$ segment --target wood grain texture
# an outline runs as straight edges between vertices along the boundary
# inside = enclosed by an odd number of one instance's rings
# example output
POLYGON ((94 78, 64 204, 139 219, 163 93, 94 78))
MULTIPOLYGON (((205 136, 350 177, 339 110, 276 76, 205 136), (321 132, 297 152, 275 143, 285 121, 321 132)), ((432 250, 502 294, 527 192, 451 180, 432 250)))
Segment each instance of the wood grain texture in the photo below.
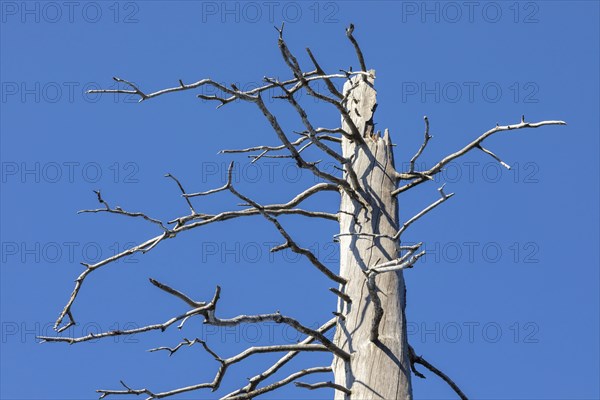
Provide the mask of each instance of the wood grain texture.
POLYGON ((349 281, 339 288, 353 300, 350 305, 340 298, 338 310, 346 319, 338 323, 334 343, 351 354, 351 360, 346 362, 338 357, 334 357, 333 368, 336 383, 351 389, 351 395, 336 390, 335 399, 412 399, 409 354, 406 334, 405 311, 405 286, 402 271, 380 274, 376 276, 376 283, 384 314, 379 329, 379 340, 373 343, 370 339, 374 308, 367 289, 365 271, 369 267, 396 258, 399 253, 399 242, 389 239, 398 231, 399 221, 397 199, 391 194, 396 187, 393 152, 387 129, 383 137, 373 133, 373 115, 376 104, 376 92, 373 87, 374 78, 366 82, 357 76, 344 85, 344 95, 351 91, 347 105, 354 122, 365 138, 366 146, 358 146, 344 137, 342 145, 343 155, 351 159, 370 209, 366 210, 348 195, 342 191, 340 233, 356 232, 388 235, 390 237, 373 237, 366 235, 345 235, 340 237, 340 275, 349 281))

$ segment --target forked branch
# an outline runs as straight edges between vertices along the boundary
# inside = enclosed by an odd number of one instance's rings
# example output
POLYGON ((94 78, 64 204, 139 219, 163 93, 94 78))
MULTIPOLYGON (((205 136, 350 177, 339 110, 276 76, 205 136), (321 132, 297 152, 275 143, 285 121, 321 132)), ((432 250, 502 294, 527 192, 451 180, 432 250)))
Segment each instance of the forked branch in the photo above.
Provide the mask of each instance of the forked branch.
MULTIPOLYGON (((55 322, 54 329, 60 333, 76 323, 71 310, 85 280, 90 273, 104 266, 136 253, 145 253, 151 250, 164 240, 176 237, 179 233, 215 223, 237 218, 260 215, 260 211, 253 207, 236 211, 228 211, 213 215, 196 213, 188 198, 192 214, 174 219, 168 222, 176 224, 174 228, 167 230, 162 234, 154 237, 94 264, 81 263, 87 268, 75 279, 75 286, 65 306, 55 322), (65 318, 68 318, 68 322, 61 326, 65 318)), ((323 218, 337 221, 337 215, 321 212, 299 209, 295 207, 310 197, 322 191, 339 191, 338 186, 330 183, 319 183, 307 189, 286 203, 265 205, 263 209, 270 214, 276 215, 289 214, 323 218)), ((115 210, 114 213, 137 217, 136 213, 129 213, 118 208, 112 209, 97 191, 98 200, 106 207, 97 212, 108 210, 115 210)), ((167 174, 177 182, 183 196, 187 199, 187 194, 180 183, 172 175, 167 174)))
MULTIPOLYGON (((481 144, 484 140, 498 132, 523 129, 528 128, 536 128, 549 125, 567 125, 564 121, 555 120, 545 121, 534 123, 526 122, 523 115, 520 123, 511 125, 502 126, 498 125, 479 136, 479 137, 458 151, 445 157, 431 168, 428 171, 399 173, 398 178, 412 181, 400 187, 392 192, 393 196, 399 194, 428 180, 433 179, 433 176, 440 172, 444 167, 452 161, 464 155, 470 151, 476 148, 482 149, 481 144)), ((493 157, 507 167, 507 165, 494 155, 493 157)), ((492 155, 488 150, 487 154, 492 155)))
POLYGON ((172 318, 161 324, 155 324, 128 330, 117 330, 98 333, 91 333, 87 335, 78 337, 41 336, 37 338, 45 342, 64 342, 72 344, 109 337, 129 335, 156 330, 164 331, 176 322, 181 321, 185 321, 191 317, 198 315, 204 317, 205 323, 210 325, 219 326, 236 326, 241 324, 265 322, 269 321, 288 325, 299 332, 310 336, 319 341, 330 351, 345 360, 349 359, 350 355, 335 345, 326 337, 321 332, 308 328, 293 318, 282 315, 278 312, 268 314, 246 315, 239 315, 235 317, 227 319, 223 319, 216 317, 215 313, 221 290, 218 286, 211 301, 207 303, 194 301, 189 297, 165 284, 152 279, 151 283, 162 290, 184 301, 189 305, 195 306, 200 305, 197 307, 192 307, 189 311, 172 318))
MULTIPOLYGON (((249 379, 249 383, 245 386, 229 394, 222 397, 222 399, 228 399, 242 393, 247 394, 254 391, 260 383, 274 374, 281 368, 298 355, 300 352, 296 350, 289 352, 281 358, 269 368, 263 372, 249 379)), ((333 318, 318 329, 317 331, 324 334, 336 325, 336 318, 333 318)), ((311 343, 315 340, 313 336, 309 336, 298 344, 307 344, 311 343)))

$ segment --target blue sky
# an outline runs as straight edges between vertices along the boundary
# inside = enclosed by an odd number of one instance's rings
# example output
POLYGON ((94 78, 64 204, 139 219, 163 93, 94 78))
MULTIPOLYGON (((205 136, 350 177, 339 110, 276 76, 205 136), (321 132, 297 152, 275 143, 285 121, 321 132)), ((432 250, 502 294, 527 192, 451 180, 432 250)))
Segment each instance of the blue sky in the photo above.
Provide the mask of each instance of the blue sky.
MULTIPOLYGON (((400 197, 400 213, 405 220, 437 198, 436 186, 444 180, 456 196, 413 226, 405 235, 406 241, 424 241, 428 255, 407 273, 409 338, 416 351, 449 374, 474 399, 599 399, 598 115, 599 103, 599 6, 597 2, 229 2, 2 2, 1 7, 1 244, 1 399, 94 399, 96 388, 117 388, 120 378, 130 385, 159 391, 211 380, 219 364, 199 348, 183 349, 172 357, 144 351, 155 346, 173 346, 183 338, 203 337, 222 356, 232 355, 250 345, 295 342, 296 333, 271 324, 218 332, 191 319, 183 329, 74 345, 36 343, 35 335, 48 334, 82 268, 79 261, 92 262, 161 232, 148 222, 101 214, 77 215, 75 211, 98 206, 92 190, 100 189, 109 203, 167 220, 189 212, 174 183, 162 176, 170 171, 192 192, 222 186, 228 161, 237 160, 236 187, 259 202, 283 202, 315 182, 306 172, 299 175, 288 160, 269 160, 252 166, 244 156, 217 155, 218 150, 278 143, 274 134, 256 107, 236 102, 220 109, 194 96, 210 90, 172 94, 139 104, 126 97, 84 95, 85 88, 115 88, 112 75, 128 79, 151 91, 207 77, 251 89, 265 76, 290 77, 277 48, 275 26, 285 20, 287 43, 307 69, 310 65, 303 48, 309 46, 327 72, 358 65, 343 28, 353 21, 368 67, 376 69, 379 106, 375 117, 378 129, 388 128, 396 145, 397 169, 402 170, 423 139, 423 115, 429 116, 433 138, 421 161, 426 168, 496 124, 516 123, 523 113, 528 121, 563 119, 569 126, 500 133, 485 143, 514 168, 508 172, 484 154, 471 154, 448 167, 440 181, 419 187, 400 197)), ((336 303, 328 281, 293 253, 268 254, 269 247, 282 241, 272 225, 256 216, 187 232, 149 252, 100 269, 87 281, 73 310, 79 324, 70 331, 75 335, 162 322, 184 310, 181 304, 147 283, 150 276, 202 300, 209 299, 218 283, 223 289, 219 312, 223 317, 279 310, 314 328, 329 319, 336 303)), ((281 217, 286 228, 335 270, 339 255, 332 239, 335 223, 281 217)), ((195 392, 180 398, 216 398, 246 384, 245 379, 268 367, 278 356, 260 355, 231 369, 219 393, 195 392)), ((413 379, 416 399, 447 399, 455 396, 438 378, 426 372, 428 380, 413 379)), ((334 110, 305 96, 301 98, 317 125, 334 127, 340 121, 334 110)), ((223 193, 194 202, 199 211, 210 213, 237 208, 236 198, 223 193)), ((308 391, 290 386, 264 398, 332 398, 330 390, 308 391)), ((302 357, 282 370, 281 377, 304 367, 328 365, 331 358, 322 354, 302 357)), ((300 129, 301 123, 286 105, 274 100, 269 104, 288 130, 300 129)), ((337 196, 326 194, 307 203, 312 209, 337 210, 337 196)))

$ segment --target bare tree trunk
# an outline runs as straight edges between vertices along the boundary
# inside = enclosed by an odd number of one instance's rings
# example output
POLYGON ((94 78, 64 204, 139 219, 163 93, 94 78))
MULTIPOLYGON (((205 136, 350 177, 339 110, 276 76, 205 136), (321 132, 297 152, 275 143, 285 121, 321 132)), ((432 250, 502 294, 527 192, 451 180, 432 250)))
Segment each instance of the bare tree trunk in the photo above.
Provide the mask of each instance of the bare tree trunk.
MULTIPOLYGON (((340 275, 349 281, 341 288, 351 299, 350 305, 340 298, 339 311, 345 318, 337 327, 334 343, 351 354, 351 360, 347 362, 335 356, 333 367, 336 383, 351 389, 351 396, 336 390, 336 399, 412 399, 409 353, 406 334, 405 314, 405 287, 402 271, 381 274, 374 277, 381 308, 377 307, 370 298, 365 271, 376 264, 397 258, 400 250, 398 241, 389 239, 398 231, 399 225, 397 199, 391 194, 396 188, 394 161, 389 134, 386 130, 383 138, 373 132, 373 113, 376 106, 376 93, 372 86, 373 78, 366 82, 360 76, 345 84, 344 94, 351 90, 347 104, 352 119, 365 139, 367 146, 358 146, 344 137, 342 145, 343 156, 351 160, 369 206, 368 210, 343 191, 342 195, 340 219, 340 275), (373 324, 377 319, 377 308, 385 310, 380 324, 373 324), (382 234, 390 237, 374 238, 368 234, 382 234), (361 234, 343 235, 353 231, 361 234), (374 340, 372 335, 378 333, 378 339, 374 340)), ((343 129, 348 129, 343 120, 343 129)))

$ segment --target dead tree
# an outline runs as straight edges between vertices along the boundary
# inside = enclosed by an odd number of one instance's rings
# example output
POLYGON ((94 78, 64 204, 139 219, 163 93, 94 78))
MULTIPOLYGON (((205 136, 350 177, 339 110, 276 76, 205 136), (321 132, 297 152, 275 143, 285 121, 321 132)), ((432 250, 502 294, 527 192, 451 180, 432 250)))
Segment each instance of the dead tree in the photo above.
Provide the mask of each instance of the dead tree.
POLYGON ((156 280, 149 280, 154 286, 186 303, 190 310, 164 322, 129 330, 118 330, 78 337, 41 337, 41 341, 76 343, 121 335, 133 335, 154 330, 163 331, 173 325, 183 326, 189 318, 202 317, 207 325, 226 326, 269 321, 288 325, 307 336, 300 343, 253 347, 228 358, 216 354, 207 343, 199 339, 184 339, 173 347, 161 347, 151 350, 175 353, 185 346, 200 345, 221 364, 212 381, 158 393, 149 388, 134 389, 121 381, 123 388, 98 390, 102 398, 111 395, 147 395, 148 399, 162 398, 200 389, 218 390, 227 368, 257 353, 276 352, 285 353, 272 367, 250 379, 248 384, 222 397, 227 400, 250 399, 290 383, 309 389, 334 388, 336 399, 412 399, 411 372, 420 378, 424 377, 414 366, 420 364, 447 382, 461 399, 467 398, 453 381, 414 351, 407 340, 403 270, 411 268, 425 252, 420 250, 421 243, 410 246, 402 245, 402 235, 417 220, 452 197, 453 193, 446 193, 443 186, 438 189, 440 197, 410 219, 401 223, 398 213, 398 195, 433 178, 450 162, 474 150, 484 152, 507 168, 511 168, 483 145, 484 140, 498 132, 551 125, 565 125, 563 121, 526 122, 523 116, 518 123, 493 127, 459 150, 447 156, 426 171, 415 171, 415 163, 431 139, 427 116, 423 143, 409 162, 409 171, 400 172, 395 169, 391 138, 386 128, 383 135, 375 131, 373 118, 376 106, 375 72, 368 69, 351 25, 345 32, 356 52, 360 69, 329 74, 324 71, 310 50, 306 49, 314 67, 306 73, 284 41, 283 26, 278 31, 278 48, 292 75, 287 81, 264 77, 264 86, 245 91, 207 79, 185 84, 181 79, 176 86, 150 93, 141 90, 134 83, 118 78, 112 78, 128 87, 123 89, 89 91, 95 93, 115 93, 139 96, 140 103, 158 96, 210 86, 219 90, 219 95, 197 95, 203 99, 219 102, 219 108, 237 100, 254 104, 270 124, 281 144, 223 151, 223 153, 250 153, 254 162, 267 157, 287 157, 293 159, 299 168, 307 170, 323 181, 303 191, 285 204, 260 204, 236 188, 231 179, 232 162, 226 184, 219 188, 189 194, 176 177, 166 174, 178 187, 190 210, 189 214, 164 222, 140 212, 131 212, 111 205, 96 191, 100 208, 81 212, 108 213, 144 219, 158 227, 162 233, 125 251, 94 264, 85 264, 66 305, 56 321, 54 328, 60 333, 74 324, 73 306, 86 279, 93 272, 117 260, 135 253, 147 253, 164 241, 187 231, 218 222, 250 216, 261 216, 270 222, 283 238, 283 243, 271 249, 273 253, 287 249, 306 257, 311 264, 336 284, 330 290, 339 297, 335 317, 316 330, 303 325, 297 319, 278 313, 221 317, 217 313, 221 290, 218 286, 211 298, 200 301, 156 280), (284 213, 338 221, 340 229, 333 239, 340 243, 340 271, 331 271, 310 251, 293 239, 277 218, 284 213), (266 386, 260 384, 300 353, 317 351, 332 353, 332 365, 304 369, 266 386), (341 126, 335 129, 315 126, 296 97, 302 92, 331 105, 341 116, 341 126), (298 139, 292 140, 262 97, 269 91, 277 91, 275 98, 288 103, 297 113, 304 128, 298 139), (209 195, 226 190, 245 204, 243 209, 210 214, 197 213, 192 202, 195 197, 209 195), (335 214, 299 208, 303 201, 324 191, 338 191, 341 197, 339 212, 335 214), (339 164, 340 176, 323 171, 316 162, 305 159, 302 151, 311 145, 339 164), (332 372, 335 379, 314 384, 298 381, 305 375, 332 372), (324 83, 327 90, 324 94, 314 87, 317 81, 324 83), (324 334, 334 328, 336 332, 332 341, 324 334), (341 91, 335 83, 345 82, 341 91))

